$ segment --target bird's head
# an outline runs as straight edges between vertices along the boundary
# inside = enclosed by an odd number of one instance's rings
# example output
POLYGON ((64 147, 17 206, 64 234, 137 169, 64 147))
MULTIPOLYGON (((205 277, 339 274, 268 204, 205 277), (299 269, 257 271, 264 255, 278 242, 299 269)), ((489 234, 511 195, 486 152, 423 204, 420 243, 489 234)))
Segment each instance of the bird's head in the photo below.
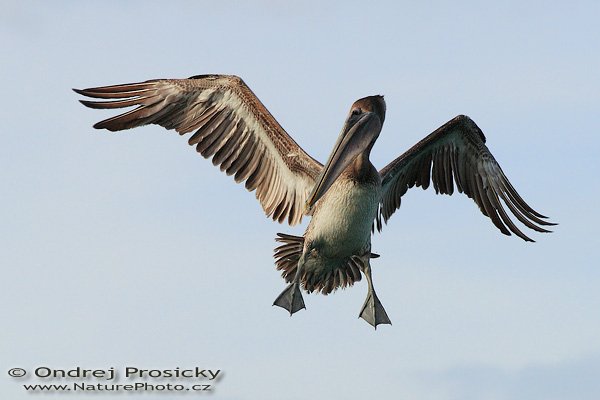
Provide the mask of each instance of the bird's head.
POLYGON ((379 119, 382 126, 385 120, 386 108, 386 104, 383 95, 375 95, 362 98, 354 102, 350 110, 349 118, 355 115, 359 115, 363 113, 368 112, 375 114, 379 119))
POLYGON ((360 155, 364 153, 368 156, 373 145, 378 137, 385 119, 386 106, 383 96, 376 95, 359 99, 353 103, 348 116, 332 152, 316 181, 316 184, 306 203, 306 207, 308 211, 322 197, 344 170, 348 166, 360 155))

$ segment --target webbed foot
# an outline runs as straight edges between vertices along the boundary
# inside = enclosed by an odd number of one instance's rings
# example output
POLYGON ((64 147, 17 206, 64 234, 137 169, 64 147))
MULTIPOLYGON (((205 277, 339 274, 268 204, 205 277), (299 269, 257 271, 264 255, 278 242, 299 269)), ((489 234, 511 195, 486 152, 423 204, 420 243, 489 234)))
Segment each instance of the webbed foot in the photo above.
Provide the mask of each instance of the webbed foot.
POLYGON ((374 291, 370 290, 359 315, 359 318, 362 318, 376 329, 379 324, 392 324, 385 310, 374 291))
POLYGON ((296 282, 289 284, 287 288, 277 297, 273 304, 273 305, 281 307, 285 309, 290 312, 290 316, 296 312, 302 309, 306 309, 301 292, 300 293, 299 283, 296 282))
MULTIPOLYGON (((373 286, 369 258, 366 258, 366 260, 362 260, 362 270, 368 282, 368 291, 367 296, 358 318, 362 318, 376 329, 379 324, 392 324, 385 310, 377 296, 373 286)), ((370 258, 375 258, 373 252, 370 258)))

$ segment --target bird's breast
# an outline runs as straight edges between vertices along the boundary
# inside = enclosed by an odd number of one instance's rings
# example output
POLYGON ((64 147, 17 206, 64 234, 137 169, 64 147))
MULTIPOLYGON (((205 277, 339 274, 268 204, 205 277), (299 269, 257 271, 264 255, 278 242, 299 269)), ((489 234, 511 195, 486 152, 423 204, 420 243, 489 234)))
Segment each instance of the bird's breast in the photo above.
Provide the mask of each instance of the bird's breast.
POLYGON ((323 197, 316 206, 313 215, 305 236, 307 241, 314 244, 321 255, 332 258, 347 257, 361 252, 370 246, 371 227, 375 218, 381 195, 381 184, 379 180, 372 182, 357 182, 351 179, 338 179, 323 197))

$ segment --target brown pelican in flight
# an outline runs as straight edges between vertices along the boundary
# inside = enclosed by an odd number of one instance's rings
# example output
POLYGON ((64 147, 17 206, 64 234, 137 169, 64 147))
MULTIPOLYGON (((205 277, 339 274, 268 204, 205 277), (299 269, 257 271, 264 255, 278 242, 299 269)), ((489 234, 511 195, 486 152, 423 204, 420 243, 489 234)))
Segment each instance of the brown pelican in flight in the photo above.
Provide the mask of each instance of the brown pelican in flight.
POLYGON ((370 96, 354 101, 331 155, 324 166, 310 156, 291 138, 239 76, 202 75, 184 79, 161 79, 129 84, 74 90, 82 95, 107 101, 81 101, 87 108, 108 109, 138 106, 128 111, 95 124, 94 128, 118 131, 154 123, 182 134, 194 132, 187 142, 237 182, 244 182, 247 190, 254 191, 267 216, 280 222, 287 221, 291 226, 299 223, 305 214, 312 217, 303 237, 279 233, 276 240, 282 244, 275 249, 276 266, 289 286, 276 298, 274 304, 294 313, 305 307, 300 289, 328 294, 337 289, 353 285, 364 274, 368 282, 368 294, 359 316, 374 326, 391 323, 373 288, 370 259, 379 256, 371 252, 371 235, 376 225, 378 231, 400 206, 402 197, 412 186, 427 189, 432 181, 436 193, 452 195, 454 188, 473 199, 481 211, 505 235, 515 234, 526 241, 533 241, 521 231, 509 217, 509 212, 528 228, 540 232, 550 232, 542 227, 553 225, 526 203, 513 187, 486 146, 484 134, 470 118, 462 115, 450 120, 378 172, 368 157, 384 123, 386 107, 383 96, 370 96))

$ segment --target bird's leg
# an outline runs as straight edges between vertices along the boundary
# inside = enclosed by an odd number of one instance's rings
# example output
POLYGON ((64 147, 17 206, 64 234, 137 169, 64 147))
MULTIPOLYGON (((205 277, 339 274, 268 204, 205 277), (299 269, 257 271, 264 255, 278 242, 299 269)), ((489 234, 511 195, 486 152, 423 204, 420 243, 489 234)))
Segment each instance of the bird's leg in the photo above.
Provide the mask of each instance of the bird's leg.
POLYGON ((377 296, 373 286, 369 258, 367 258, 362 260, 362 270, 367 279, 368 285, 368 294, 358 318, 362 318, 376 329, 377 325, 382 324, 392 324, 385 310, 377 296))
POLYGON ((303 254, 299 259, 296 273, 293 280, 279 296, 275 300, 273 304, 283 308, 290 312, 290 316, 301 309, 306 309, 300 289, 300 279, 305 259, 303 254))

